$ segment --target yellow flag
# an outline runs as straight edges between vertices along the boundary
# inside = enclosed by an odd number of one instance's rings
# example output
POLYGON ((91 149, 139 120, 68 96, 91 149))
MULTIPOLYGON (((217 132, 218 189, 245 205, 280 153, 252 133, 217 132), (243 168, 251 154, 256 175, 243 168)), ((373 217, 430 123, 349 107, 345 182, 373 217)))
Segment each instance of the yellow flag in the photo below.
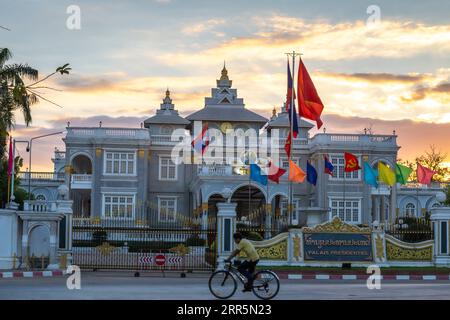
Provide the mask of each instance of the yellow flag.
POLYGON ((291 160, 289 160, 289 178, 288 176, 289 181, 300 183, 304 182, 306 175, 306 173, 291 160))
POLYGON ((394 186, 396 182, 396 176, 395 172, 381 162, 378 162, 378 167, 379 177, 380 181, 381 181, 387 184, 387 185, 394 186))

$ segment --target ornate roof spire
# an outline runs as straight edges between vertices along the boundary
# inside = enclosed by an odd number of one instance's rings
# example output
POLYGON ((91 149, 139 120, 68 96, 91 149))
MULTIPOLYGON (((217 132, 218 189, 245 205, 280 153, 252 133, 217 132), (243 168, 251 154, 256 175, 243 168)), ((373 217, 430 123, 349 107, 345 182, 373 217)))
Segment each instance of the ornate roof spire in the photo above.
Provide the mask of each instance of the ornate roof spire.
POLYGON ((172 99, 170 97, 170 91, 168 87, 165 93, 165 98, 163 100, 163 104, 166 105, 171 105, 172 103, 172 99))
POLYGON ((232 83, 231 79, 230 81, 228 75, 228 71, 227 71, 225 62, 224 60, 223 70, 222 68, 220 80, 217 80, 217 86, 220 87, 226 87, 230 88, 232 84, 232 83))

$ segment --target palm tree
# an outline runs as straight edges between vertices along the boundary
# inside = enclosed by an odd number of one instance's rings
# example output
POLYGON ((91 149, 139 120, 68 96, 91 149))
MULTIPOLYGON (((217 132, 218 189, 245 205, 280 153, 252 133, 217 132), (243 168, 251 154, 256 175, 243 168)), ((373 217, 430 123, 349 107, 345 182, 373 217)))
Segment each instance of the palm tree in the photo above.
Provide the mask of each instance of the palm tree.
POLYGON ((6 139, 9 130, 13 128, 15 124, 15 112, 19 110, 22 112, 26 126, 32 122, 31 110, 30 106, 38 102, 40 98, 60 107, 59 105, 43 97, 35 90, 40 89, 48 89, 57 90, 52 88, 43 86, 36 86, 57 73, 64 74, 69 74, 69 63, 59 67, 52 73, 38 81, 38 71, 27 64, 13 64, 7 65, 6 63, 12 56, 10 51, 6 48, 1 48, 0 51, 0 146, 4 147, 6 143, 6 139), (25 79, 33 81, 31 84, 25 84, 25 79))
POLYGON ((34 92, 29 92, 25 84, 24 79, 28 79, 34 81, 38 80, 38 71, 26 64, 12 64, 8 65, 4 64, 11 58, 11 52, 6 48, 0 49, 0 137, 4 139, 7 135, 7 131, 14 127, 15 121, 15 111, 20 110, 23 114, 25 123, 28 127, 32 120, 30 106, 38 101, 37 97, 34 92))

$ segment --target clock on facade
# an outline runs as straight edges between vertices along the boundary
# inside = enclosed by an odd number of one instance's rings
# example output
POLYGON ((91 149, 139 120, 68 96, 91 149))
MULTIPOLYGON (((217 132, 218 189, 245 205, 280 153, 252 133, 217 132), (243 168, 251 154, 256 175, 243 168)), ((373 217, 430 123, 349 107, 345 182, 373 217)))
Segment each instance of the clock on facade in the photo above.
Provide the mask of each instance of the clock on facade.
POLYGON ((227 130, 231 130, 233 129, 233 125, 229 122, 223 122, 220 126, 220 131, 221 129, 222 133, 226 134, 227 130))

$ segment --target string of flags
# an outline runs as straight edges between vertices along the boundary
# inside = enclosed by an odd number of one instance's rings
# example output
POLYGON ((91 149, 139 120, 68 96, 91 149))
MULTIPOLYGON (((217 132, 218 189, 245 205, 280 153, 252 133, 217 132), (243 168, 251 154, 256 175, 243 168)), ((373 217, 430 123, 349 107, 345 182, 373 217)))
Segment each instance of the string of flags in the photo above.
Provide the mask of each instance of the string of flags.
MULTIPOLYGON (((363 170, 364 182, 374 187, 378 188, 380 182, 393 187, 396 183, 402 184, 406 184, 413 170, 412 169, 397 162, 393 170, 381 161, 376 164, 376 169, 371 166, 368 162, 363 161, 363 168, 359 165, 359 161, 356 155, 346 152, 344 155, 344 174, 360 170, 363 170)), ((256 164, 250 164, 250 179, 263 185, 267 185, 269 180, 278 184, 281 177, 285 174, 286 170, 282 168, 278 168, 270 161, 268 169, 268 174, 264 172, 260 166, 256 164)), ((311 162, 307 161, 306 173, 293 161, 289 159, 289 171, 288 180, 297 183, 303 183, 305 180, 312 185, 316 186, 318 178, 318 172, 311 162)), ((433 177, 436 172, 418 163, 416 173, 418 183, 429 185, 433 177)), ((333 177, 335 168, 329 160, 327 155, 323 155, 323 172, 333 177)))

